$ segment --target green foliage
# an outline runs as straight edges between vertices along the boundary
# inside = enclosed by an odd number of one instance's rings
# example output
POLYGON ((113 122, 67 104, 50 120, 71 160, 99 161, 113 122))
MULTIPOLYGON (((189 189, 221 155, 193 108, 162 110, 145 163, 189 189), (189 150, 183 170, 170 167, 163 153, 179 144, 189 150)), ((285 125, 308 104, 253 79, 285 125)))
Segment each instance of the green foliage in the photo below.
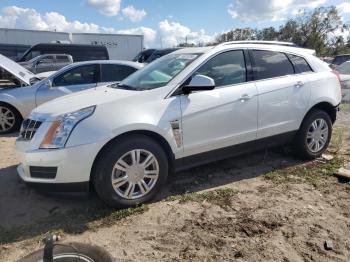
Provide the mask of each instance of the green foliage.
POLYGON ((339 33, 349 28, 349 25, 344 24, 335 6, 331 6, 329 7, 319 7, 310 12, 306 12, 305 10, 301 10, 295 17, 288 20, 278 29, 271 27, 264 28, 260 30, 249 28, 237 28, 217 36, 216 40, 214 44, 230 41, 249 40, 271 40, 292 42, 302 47, 308 48, 316 50, 317 54, 321 56, 328 55, 335 55, 343 53, 350 52, 350 39, 344 39, 339 33))

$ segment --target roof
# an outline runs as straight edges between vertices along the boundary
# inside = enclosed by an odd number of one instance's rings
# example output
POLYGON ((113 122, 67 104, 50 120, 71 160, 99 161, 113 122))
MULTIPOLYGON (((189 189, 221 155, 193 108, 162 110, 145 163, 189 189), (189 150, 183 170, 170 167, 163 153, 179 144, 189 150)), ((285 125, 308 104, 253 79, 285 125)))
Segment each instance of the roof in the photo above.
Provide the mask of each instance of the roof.
POLYGON ((133 67, 139 69, 143 67, 144 66, 142 63, 132 62, 134 61, 118 60, 89 60, 91 61, 86 61, 78 62, 71 64, 65 67, 65 68, 79 66, 77 65, 82 65, 99 64, 110 64, 125 65, 133 67))

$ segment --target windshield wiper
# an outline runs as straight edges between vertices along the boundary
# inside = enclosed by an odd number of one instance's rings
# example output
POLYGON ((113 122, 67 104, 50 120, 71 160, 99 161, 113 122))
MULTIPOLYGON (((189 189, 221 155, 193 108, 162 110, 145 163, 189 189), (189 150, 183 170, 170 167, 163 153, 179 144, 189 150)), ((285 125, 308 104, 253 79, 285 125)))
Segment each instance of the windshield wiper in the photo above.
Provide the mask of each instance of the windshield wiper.
POLYGON ((119 89, 132 90, 138 90, 134 87, 129 85, 117 83, 110 85, 110 87, 119 89))

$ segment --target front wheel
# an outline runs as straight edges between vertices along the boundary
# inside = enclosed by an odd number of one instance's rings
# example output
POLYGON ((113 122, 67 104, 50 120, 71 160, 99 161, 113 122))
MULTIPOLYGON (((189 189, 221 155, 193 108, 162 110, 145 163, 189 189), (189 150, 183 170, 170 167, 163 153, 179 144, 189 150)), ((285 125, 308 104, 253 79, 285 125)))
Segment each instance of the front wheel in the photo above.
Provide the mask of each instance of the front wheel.
POLYGON ((160 192, 166 181, 168 173, 168 159, 162 147, 157 142, 152 139, 142 135, 130 135, 117 140, 108 145, 99 157, 94 170, 93 179, 96 192, 108 205, 115 207, 129 207, 144 203, 155 197, 158 192, 160 192))
POLYGON ((4 103, 0 103, 0 135, 2 134, 6 134, 14 132, 18 130, 19 130, 22 121, 22 117, 21 116, 15 108, 9 105, 4 103))
POLYGON ((327 148, 331 138, 332 132, 332 122, 329 116, 326 112, 322 110, 317 109, 310 112, 305 118, 298 132, 296 139, 295 144, 298 155, 303 158, 310 159, 314 159, 321 156, 322 154, 327 148))

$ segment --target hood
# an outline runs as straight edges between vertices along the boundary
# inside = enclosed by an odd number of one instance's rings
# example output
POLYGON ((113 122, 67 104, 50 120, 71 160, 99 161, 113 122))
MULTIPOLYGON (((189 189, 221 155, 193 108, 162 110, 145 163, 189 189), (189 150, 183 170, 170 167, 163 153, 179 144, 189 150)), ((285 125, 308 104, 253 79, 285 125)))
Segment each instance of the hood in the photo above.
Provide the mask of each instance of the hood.
POLYGON ((0 67, 4 69, 13 75, 22 82, 28 85, 30 85, 30 79, 36 76, 31 72, 22 66, 10 59, 0 54, 0 67))
POLYGON ((105 86, 103 87, 99 87, 75 93, 58 98, 43 104, 33 110, 32 115, 39 115, 44 118, 49 119, 56 116, 67 113, 76 111, 83 108, 96 105, 96 106, 107 103, 112 101, 116 101, 130 96, 134 96, 140 93, 140 91, 132 91, 128 90, 116 89, 105 86))

